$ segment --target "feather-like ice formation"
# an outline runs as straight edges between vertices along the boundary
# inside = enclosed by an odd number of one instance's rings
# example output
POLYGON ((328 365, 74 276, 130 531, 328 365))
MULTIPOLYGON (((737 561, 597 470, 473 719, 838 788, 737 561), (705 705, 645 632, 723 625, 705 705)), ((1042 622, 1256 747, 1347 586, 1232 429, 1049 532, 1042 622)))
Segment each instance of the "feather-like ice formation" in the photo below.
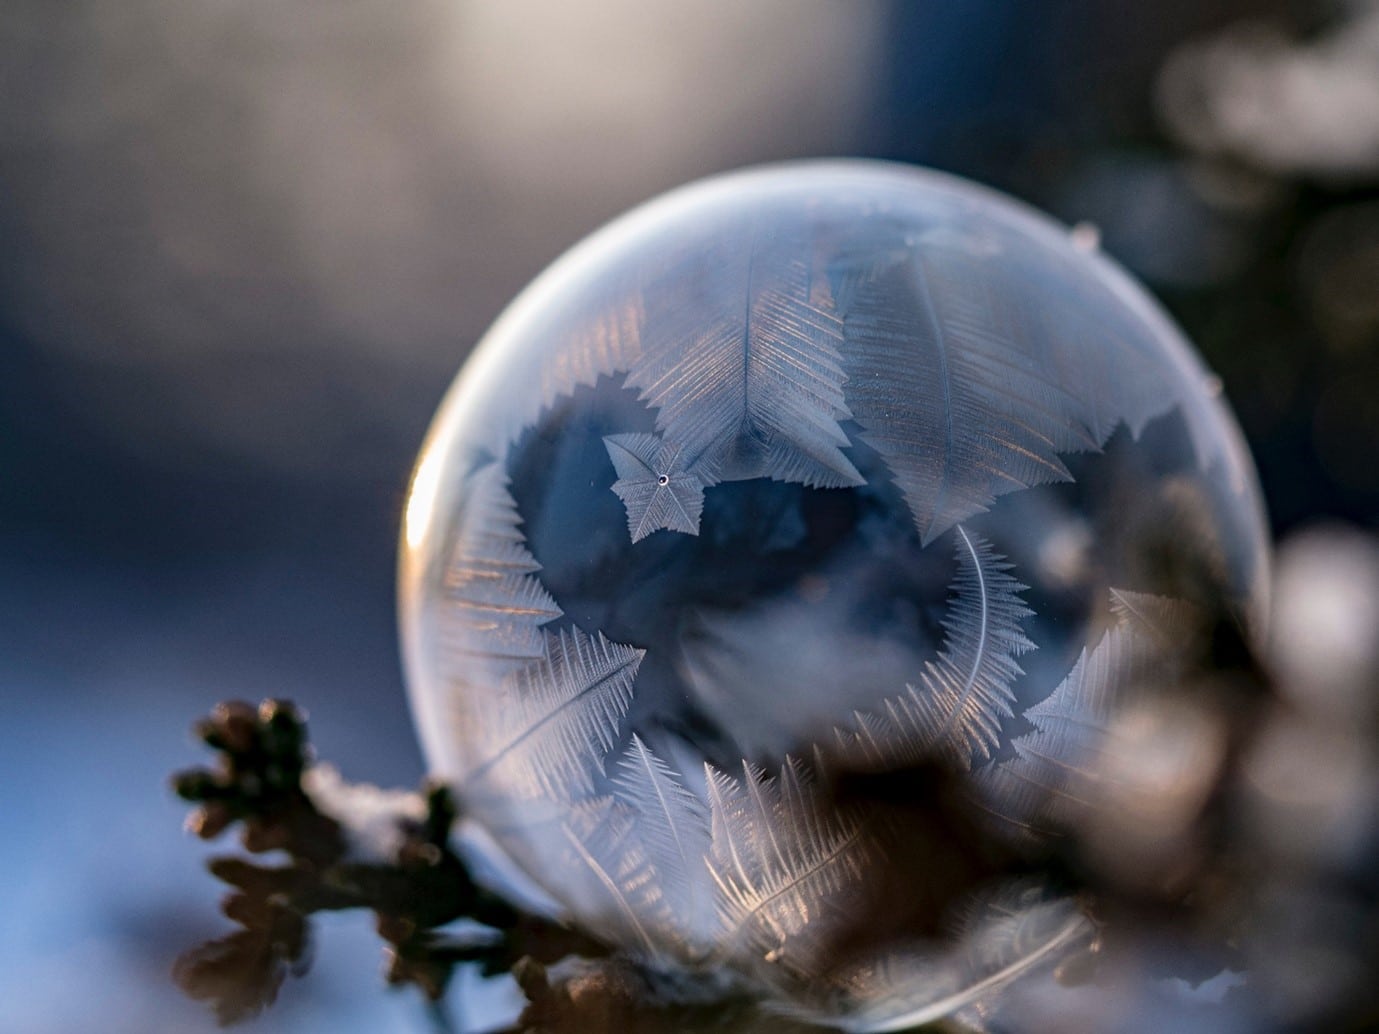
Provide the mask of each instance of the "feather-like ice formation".
POLYGON ((710 840, 710 826, 707 806, 685 787, 679 775, 635 733, 625 753, 620 757, 612 781, 616 797, 635 815, 637 833, 655 872, 659 896, 686 930, 698 928, 709 899, 706 861, 710 840))
POLYGON ((879 842, 864 815, 819 801, 800 762, 787 757, 778 778, 769 779, 761 769, 744 760, 741 780, 706 765, 712 834, 709 869, 717 891, 717 911, 721 925, 720 946, 742 959, 763 961, 774 973, 798 980, 817 975, 827 966, 833 942, 848 922, 866 911, 869 873, 879 862, 879 842))
POLYGON ((543 656, 544 644, 541 626, 561 616, 561 609, 535 576, 542 567, 527 549, 516 504, 510 492, 508 479, 500 464, 491 461, 470 474, 454 535, 454 544, 443 574, 443 591, 439 596, 437 627, 439 636, 458 676, 473 676, 478 665, 489 678, 543 656))
POLYGON ((1120 626, 1130 630, 1145 642, 1145 648, 1158 651, 1161 661, 1170 662, 1166 674, 1175 670, 1173 662, 1191 649, 1202 631, 1202 615, 1196 607, 1185 601, 1159 595, 1112 588, 1109 593, 1111 610, 1120 626))
POLYGON ((847 1030, 873 1032, 906 1030, 970 1010, 973 1020, 999 1006, 1000 997, 1017 981, 1063 957, 1069 949, 1091 937, 1094 928, 1072 899, 1054 897, 1037 886, 1015 886, 1000 889, 969 903, 950 948, 915 946, 908 951, 898 946, 882 954, 858 960, 834 973, 824 994, 830 1001, 822 1012, 796 1008, 790 1012, 847 1030))
POLYGON ((1059 454, 1100 449, 1122 420, 1137 434, 1148 420, 1177 404, 1184 392, 1148 329, 1117 313, 1108 292, 1015 235, 984 236, 950 227, 908 237, 897 227, 873 223, 866 232, 894 237, 889 248, 868 236, 865 248, 841 249, 832 266, 845 332, 846 399, 867 443, 884 457, 911 509, 925 544, 957 523, 983 511, 1001 494, 1071 478, 1059 454))
POLYGON ((1016 657, 1034 647, 1022 630, 1021 621, 1032 613, 1018 595, 1025 587, 1008 573, 1011 566, 983 539, 958 525, 956 536, 959 570, 944 621, 945 641, 937 659, 927 662, 919 678, 872 713, 854 713, 852 727, 836 730, 835 742, 843 763, 868 768, 882 768, 940 757, 965 767, 990 755, 999 741, 1001 721, 1013 715, 1013 682, 1022 672, 1016 657))
MULTIPOLYGON (((1194 598, 1262 601, 1263 542, 1243 450, 1180 335, 1114 265, 1068 244, 1066 233, 987 193, 917 172, 835 167, 750 174, 658 202, 572 253, 509 308, 450 395, 415 483, 401 597, 410 682, 433 767, 452 784, 495 859, 522 873, 574 922, 654 966, 686 965, 812 1008, 820 1021, 871 1030, 985 1008, 990 994, 1059 953, 1085 925, 1068 903, 987 901, 974 925, 949 938, 927 936, 935 910, 957 892, 915 836, 888 806, 838 803, 811 789, 808 776, 941 763, 1001 832, 1025 836, 1075 828, 1074 811, 1143 825, 1150 805, 1185 817, 1214 784, 1182 782, 1175 773, 1217 757, 1215 716, 1175 693, 1143 698, 1183 647, 1171 602, 1127 592, 1104 598, 1106 579, 1194 598), (890 906, 896 865, 906 865, 925 911, 890 906), (1034 637, 1046 650, 1029 678, 1020 669, 1034 637), (789 758, 819 744, 808 767, 789 758)), ((949 829, 949 785, 938 783, 936 836, 949 829)))
POLYGON ((994 817, 1025 836, 1046 837, 1090 803, 1106 757, 1117 749, 1110 727, 1113 717, 1125 706, 1128 696, 1156 681, 1172 682, 1189 639, 1196 633, 1199 616, 1189 604, 1154 595, 1112 589, 1111 602, 1116 621, 1093 648, 1085 648, 1069 673, 1047 697, 1024 712, 1034 729, 1014 740, 1016 756, 978 772, 975 783, 983 805, 994 817))
POLYGON ((1096 445, 1066 417, 1075 401, 1021 350, 1019 336, 999 321, 1007 302, 996 296, 989 275, 952 268, 919 249, 914 254, 874 273, 857 285, 846 314, 848 403, 863 430, 862 438, 884 457, 912 511, 921 538, 926 544, 952 525, 987 508, 1000 493, 1071 477, 1057 454, 1096 445))
POLYGON ((708 483, 766 477, 824 488, 863 484, 863 478, 841 450, 850 444, 838 421, 851 416, 843 399, 842 324, 826 297, 826 278, 814 276, 813 243, 805 227, 771 226, 718 234, 712 244, 691 249, 648 286, 644 297, 646 326, 654 329, 655 345, 644 347, 626 380, 657 413, 657 427, 667 441, 682 450, 686 469, 708 483))
POLYGON ((646 432, 605 436, 604 443, 618 476, 612 488, 626 506, 629 533, 634 543, 657 530, 664 529, 697 535, 704 503, 705 482, 701 473, 689 473, 680 463, 682 448, 646 432))
POLYGON ((581 902, 581 908, 598 916, 593 925, 613 943, 628 945, 635 954, 655 963, 697 963, 711 950, 716 928, 708 860, 710 833, 708 806, 685 787, 679 775, 636 734, 611 768, 611 794, 575 803, 559 827, 567 864, 557 873, 558 888, 566 899, 581 902))
POLYGON ((623 945, 635 955, 652 960, 661 956, 661 943, 654 930, 670 925, 664 902, 655 892, 656 873, 635 833, 635 814, 631 809, 607 797, 577 803, 561 826, 566 863, 555 876, 568 899, 580 901, 589 923, 612 943, 623 945))
POLYGON ((1048 697, 1025 713, 1036 729, 1015 741, 1017 756, 978 773, 977 787, 992 813, 1024 834, 1040 838, 1055 833, 1056 799, 1074 800, 1094 777, 1095 757, 1108 748, 1106 727, 1121 690, 1141 674, 1135 635, 1122 627, 1111 628, 1093 650, 1084 651, 1068 675, 1048 697))
POLYGON ((507 405, 492 414, 495 431, 499 431, 491 446, 500 453, 535 423, 542 412, 580 387, 593 387, 601 376, 606 377, 628 370, 642 352, 644 318, 641 287, 634 276, 614 277, 577 302, 565 300, 539 312, 527 311, 532 322, 526 333, 548 345, 541 362, 521 368, 524 382, 522 391, 506 393, 507 405))
POLYGON ((463 784, 470 793, 495 792, 515 798, 540 798, 562 802, 592 796, 606 756, 618 740, 621 722, 631 702, 635 676, 645 651, 575 629, 545 632, 543 656, 509 675, 501 691, 483 700, 485 738, 472 744, 479 752, 463 774, 463 784))

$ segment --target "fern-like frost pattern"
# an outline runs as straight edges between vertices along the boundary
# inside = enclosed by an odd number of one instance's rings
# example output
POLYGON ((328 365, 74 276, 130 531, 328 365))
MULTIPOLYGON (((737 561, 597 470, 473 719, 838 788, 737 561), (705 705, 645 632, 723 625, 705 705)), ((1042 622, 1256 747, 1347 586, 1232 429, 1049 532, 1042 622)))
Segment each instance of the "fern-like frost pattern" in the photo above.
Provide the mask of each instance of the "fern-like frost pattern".
POLYGON ((704 924, 697 921, 705 915, 709 901, 707 859, 710 839, 709 812, 704 802, 685 787, 681 777, 636 734, 619 760, 612 782, 616 797, 635 815, 637 832, 654 864, 659 897, 696 942, 701 940, 704 924))
POLYGON ((963 902, 951 936, 957 948, 944 951, 920 945, 851 959, 832 973, 822 987, 813 989, 812 998, 823 1005, 787 1007, 776 1010, 800 1018, 858 1032, 908 1030, 954 1015, 977 1031, 988 1027, 984 1020, 1006 990, 1017 981, 1054 964, 1075 946, 1090 940, 1094 929, 1073 900, 1051 894, 1037 884, 1014 884, 963 902))
POLYGON ((545 645, 540 627, 562 616, 562 611, 536 576, 541 567, 526 547, 517 507, 509 489, 509 479, 499 464, 491 462, 480 467, 469 477, 465 502, 455 534, 455 545, 444 571, 438 621, 440 638, 453 658, 457 673, 466 674, 477 664, 490 677, 542 656, 545 645))
POLYGON ((712 817, 711 873, 717 892, 717 907, 724 949, 766 962, 768 966, 795 979, 805 979, 822 971, 842 922, 863 913, 868 902, 868 875, 882 862, 878 840, 863 815, 823 803, 813 789, 803 764, 787 757, 778 778, 769 778, 764 771, 744 760, 741 779, 707 767, 709 801, 712 817))
POLYGON ((639 358, 643 348, 645 317, 640 277, 630 275, 614 278, 611 283, 601 285, 587 297, 558 297, 549 301, 549 307, 529 314, 526 332, 547 342, 548 351, 539 365, 520 369, 523 391, 506 395, 503 406, 484 412, 489 448, 502 452, 560 400, 581 387, 593 387, 601 377, 611 377, 630 368, 639 358))
POLYGON ((1047 697, 1024 713, 1035 729, 1015 739, 1016 756, 979 773, 977 788, 991 814, 1023 836, 1039 838, 1056 835, 1088 807, 1105 768, 1104 761, 1118 749, 1111 722, 1135 694, 1152 693, 1157 686, 1171 685, 1178 671, 1183 652, 1200 627, 1200 614, 1187 603, 1150 594, 1111 590, 1111 608, 1115 621, 1094 647, 1084 649, 1070 672, 1047 697))
POLYGON ((651 962, 664 959, 665 931, 672 929, 674 920, 667 910, 667 902, 660 892, 658 875, 636 833, 636 811, 610 798, 596 798, 577 804, 561 827, 564 867, 558 879, 568 897, 583 902, 588 922, 613 943, 623 944, 635 955, 651 962))
POLYGON ((1021 630, 1021 621, 1032 613, 1018 595, 1025 587, 1009 574, 1010 566, 985 540, 959 526, 956 533, 959 570, 943 627, 947 635, 939 657, 927 664, 919 679, 888 700, 877 713, 856 713, 852 728, 838 730, 835 743, 843 760, 867 768, 888 768, 941 757, 966 769, 977 759, 987 759, 999 741, 1002 721, 1013 716, 1013 681, 1022 673, 1016 658, 1034 646, 1021 630))
POLYGON ((591 796, 606 754, 615 746, 618 728, 631 702, 634 680, 645 651, 609 641, 600 633, 590 635, 577 628, 545 633, 543 654, 538 660, 512 673, 501 691, 490 700, 484 716, 485 737, 482 754, 464 774, 469 786, 520 797, 572 801, 591 796))
POLYGON ((1122 421, 1138 434, 1149 418, 1174 406, 1183 395, 1178 373, 1164 364, 1143 328, 1124 318, 1107 321, 1108 300, 1047 254, 1031 258, 1029 245, 1016 236, 986 236, 943 228, 900 240, 901 230, 881 224, 871 232, 893 236, 892 245, 842 253, 834 264, 847 338, 848 404, 863 429, 861 437, 885 458, 912 511, 922 540, 927 543, 958 523, 986 510, 1000 495, 1042 484, 1071 480, 1062 455, 1099 449, 1122 421))
POLYGON ((1144 800, 1158 784, 1134 781, 1138 756, 1121 737, 1192 646, 1198 620, 1178 596, 1218 603, 1223 614, 1263 614, 1264 535, 1244 454, 1202 371, 1164 317, 1117 271, 1026 211, 950 180, 888 169, 829 166, 749 174, 654 203, 561 261, 501 318, 437 419, 432 461, 415 485, 404 554, 404 643, 429 755, 492 842, 495 867, 523 871, 575 921, 654 969, 701 973, 722 967, 787 1011, 852 1031, 895 1029, 953 1015, 981 1018, 1007 986, 1069 950, 1089 931, 1077 905, 1041 887, 985 886, 944 937, 902 931, 883 945, 866 943, 899 859, 917 857, 890 804, 840 804, 829 792, 937 765, 991 830, 1019 842, 1061 835, 1110 800, 1144 800))
POLYGON ((838 421, 850 416, 843 397, 842 322, 819 294, 825 282, 813 273, 809 238, 773 227, 771 232, 737 233, 671 265, 664 278, 648 287, 646 319, 657 328, 659 349, 645 349, 626 380, 657 413, 657 429, 685 456, 685 469, 706 484, 763 477, 821 487, 859 485, 864 479, 841 450, 850 444, 838 421))

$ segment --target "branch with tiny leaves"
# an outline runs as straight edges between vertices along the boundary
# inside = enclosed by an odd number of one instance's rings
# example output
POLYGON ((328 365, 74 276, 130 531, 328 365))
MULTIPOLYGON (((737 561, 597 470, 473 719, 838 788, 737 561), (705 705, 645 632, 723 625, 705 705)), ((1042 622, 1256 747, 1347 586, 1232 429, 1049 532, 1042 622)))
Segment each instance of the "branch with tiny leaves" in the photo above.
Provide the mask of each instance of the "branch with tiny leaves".
POLYGON ((472 964, 484 975, 512 974, 529 1002, 508 1034, 568 1034, 614 1029, 626 1034, 713 1031, 723 1034, 807 1034, 820 1028, 761 1011, 749 996, 686 1004, 665 999, 644 972, 589 935, 519 909, 476 884, 449 842, 458 811, 446 788, 436 783, 422 787, 422 807, 399 808, 395 820, 400 837, 391 859, 359 861, 349 846, 360 837, 346 808, 330 808, 330 795, 309 792, 313 765, 303 714, 288 701, 266 700, 257 708, 242 702, 222 703, 194 727, 199 739, 219 754, 217 766, 181 772, 172 780, 177 795, 196 805, 186 824, 197 836, 213 840, 238 822, 244 848, 255 855, 276 850, 288 856, 285 864, 262 864, 234 856, 216 856, 207 863, 211 873, 230 888, 221 909, 240 929, 185 952, 174 965, 174 979, 189 996, 208 1003, 223 1026, 251 1019, 275 1001, 288 975, 301 976, 308 968, 313 913, 358 908, 373 910, 387 959, 386 978, 392 986, 416 986, 437 1009, 458 966, 472 964), (451 936, 441 928, 460 919, 473 920, 489 932, 468 937, 451 936))
POLYGON ((476 884, 448 841, 457 813, 448 791, 436 783, 424 787, 424 817, 397 816, 400 844, 390 862, 360 861, 350 856, 348 818, 325 812, 302 785, 312 763, 303 714, 288 701, 266 700, 257 709, 243 702, 222 703, 194 728, 199 739, 219 754, 217 767, 183 772, 173 778, 176 794, 195 805, 187 827, 202 838, 213 839, 238 822, 244 849, 254 854, 280 850, 288 857, 285 864, 267 865, 225 855, 209 861, 210 872, 231 888, 221 909, 240 929, 182 954, 173 975, 186 994, 209 1003, 222 1025, 248 1020, 274 1002, 288 974, 300 975, 308 966, 312 913, 357 908, 372 910, 388 956, 388 983, 418 987, 432 1003, 440 1001, 457 966, 474 962, 487 975, 508 972, 521 960, 536 968, 572 955, 594 958, 608 953, 603 944, 548 919, 522 912, 476 884), (459 919, 471 919, 492 931, 491 936, 454 937, 439 929, 459 919))
MULTIPOLYGON (((1098 928, 1095 942, 1058 962, 1051 975, 1062 986, 1089 984, 1104 992, 1114 1015, 1118 973, 1199 982, 1248 971, 1254 950, 1286 958, 1293 946, 1259 933, 1285 867, 1300 900, 1329 902, 1345 886, 1359 922, 1324 941, 1358 962, 1374 961, 1372 938, 1361 945, 1344 938, 1368 934, 1376 894, 1363 858, 1336 855, 1333 840, 1300 841, 1290 832, 1298 810, 1294 797, 1272 797, 1254 775, 1294 771, 1311 742, 1344 743, 1359 756, 1374 758, 1375 726, 1308 705, 1304 694, 1280 692, 1234 623, 1217 617, 1179 646, 1183 669, 1154 697, 1157 742, 1172 745, 1204 715, 1214 719, 1216 752, 1183 811, 1158 835, 1176 850, 1127 854, 1106 847, 1142 842, 1122 811, 1090 809, 1054 823, 1052 835, 1031 845, 998 836, 962 779, 941 757, 881 771, 839 770, 824 788, 837 805, 877 809, 891 826, 907 830, 906 847, 890 853, 873 911, 854 917, 860 937, 941 937, 952 906, 988 885, 1030 879, 1074 896, 1098 928), (1241 822, 1240 815, 1266 816, 1268 821, 1241 822)), ((222 703, 195 730, 218 755, 217 766, 177 775, 175 790, 194 805, 190 830, 210 840, 237 824, 249 853, 277 852, 286 859, 274 865, 223 855, 208 867, 230 889, 222 908, 238 929, 181 956, 176 981, 227 1024, 253 1017, 275 1000, 287 977, 307 968, 314 912, 351 908, 370 909, 387 948, 389 983, 418 987, 437 1009, 458 966, 513 976, 528 1002, 508 1034, 707 1032, 738 1034, 801 1034, 817 1028, 772 1014, 734 984, 719 999, 690 999, 601 942, 542 916, 529 914, 478 886, 449 842, 457 808, 442 786, 407 795, 345 784, 326 766, 314 765, 302 716, 289 702, 266 701, 259 707, 222 703), (459 918, 479 923, 476 934, 458 936, 446 926, 459 918)), ((1374 987, 1359 980, 1332 1000, 1304 1004, 1307 1029, 1376 1030, 1374 987)), ((1332 801, 1357 829, 1373 837, 1370 796, 1332 801)), ((1222 1016, 1253 1016, 1256 989, 1240 983, 1227 990, 1222 1016)), ((934 1032, 968 1029, 950 1018, 923 1028, 934 1032)), ((834 948, 844 958, 859 946, 843 938, 834 948)))

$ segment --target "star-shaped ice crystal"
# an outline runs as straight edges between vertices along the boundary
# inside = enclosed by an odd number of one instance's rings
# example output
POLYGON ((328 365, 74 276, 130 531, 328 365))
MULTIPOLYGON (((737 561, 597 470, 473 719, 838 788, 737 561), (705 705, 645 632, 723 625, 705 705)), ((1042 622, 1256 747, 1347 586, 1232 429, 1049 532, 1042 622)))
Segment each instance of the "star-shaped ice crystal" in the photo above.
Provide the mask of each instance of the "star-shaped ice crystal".
POLYGON ((698 475, 686 471, 680 464, 680 447, 649 433, 627 433, 607 436, 603 440, 618 476, 612 488, 626 506, 629 532, 634 543, 660 528, 697 535, 704 503, 704 484, 698 475))

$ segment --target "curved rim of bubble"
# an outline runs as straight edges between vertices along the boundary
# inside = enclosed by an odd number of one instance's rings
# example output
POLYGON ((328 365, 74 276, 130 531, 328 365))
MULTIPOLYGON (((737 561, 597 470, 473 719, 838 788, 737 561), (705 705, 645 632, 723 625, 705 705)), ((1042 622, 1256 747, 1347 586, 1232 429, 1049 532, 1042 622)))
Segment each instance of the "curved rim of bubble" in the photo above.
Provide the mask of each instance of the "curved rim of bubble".
MULTIPOLYGON (((841 200, 852 194, 860 201, 884 192, 930 191, 970 205, 989 205, 1002 217, 1054 249, 1075 251, 1097 273, 1114 296, 1155 332, 1168 358, 1190 380, 1202 386, 1203 402, 1217 408, 1238 495, 1252 507, 1251 521, 1260 529, 1256 562, 1259 573, 1257 592, 1250 602, 1249 633, 1261 642, 1268 629, 1270 569, 1268 523, 1256 472, 1235 416, 1212 374, 1167 312, 1127 270, 1098 247, 1080 248, 1071 243, 1072 228, 1023 201, 963 177, 923 167, 875 159, 827 158, 768 163, 715 174, 656 195, 599 227, 561 253, 512 299, 466 355, 433 416, 411 476, 405 498, 397 570, 397 613, 404 677, 414 725, 429 766, 438 754, 429 740, 436 725, 426 719, 431 708, 419 684, 421 645, 417 641, 419 594, 429 523, 455 438, 450 430, 468 409, 468 400, 489 390, 489 382, 501 373, 505 343, 517 336, 586 269, 613 263, 623 248, 701 205, 750 205, 756 198, 767 203, 833 192, 841 200)), ((521 880, 537 898, 546 897, 523 872, 521 880)))

